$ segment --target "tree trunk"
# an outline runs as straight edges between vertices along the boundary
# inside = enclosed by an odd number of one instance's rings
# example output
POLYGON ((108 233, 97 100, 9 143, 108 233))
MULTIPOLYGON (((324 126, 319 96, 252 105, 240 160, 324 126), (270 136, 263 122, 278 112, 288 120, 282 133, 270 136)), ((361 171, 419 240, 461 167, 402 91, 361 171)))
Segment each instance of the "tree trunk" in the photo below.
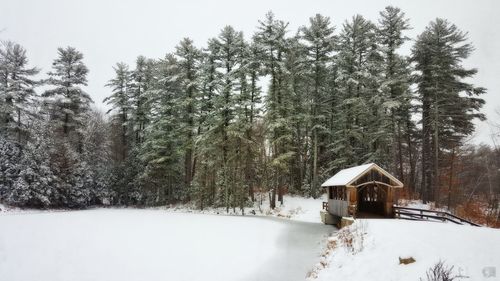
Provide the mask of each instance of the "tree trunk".
POLYGON ((434 194, 435 206, 438 207, 439 205, 440 196, 439 163, 439 136, 438 117, 439 119, 438 106, 437 102, 436 100, 435 109, 434 131, 434 152, 434 177, 433 175, 434 181, 434 194))
POLYGON ((318 152, 317 135, 317 131, 313 129, 313 135, 314 141, 313 139, 314 144, 313 145, 313 166, 312 181, 311 192, 312 197, 316 198, 316 197, 318 193, 318 181, 317 176, 318 178, 317 171, 317 166, 318 152))
POLYGON ((406 139, 408 147, 408 153, 410 169, 409 174, 408 185, 412 196, 415 191, 415 184, 416 186, 415 179, 415 174, 416 164, 414 158, 413 152, 413 148, 411 136, 411 121, 407 119, 407 139, 406 139))
POLYGON ((401 182, 405 182, 404 178, 403 161, 403 154, 402 143, 401 130, 399 122, 397 124, 397 137, 398 151, 399 169, 399 174, 401 182))
POLYGON ((455 147, 453 147, 451 156, 450 171, 449 179, 448 192, 448 200, 447 204, 448 210, 451 210, 451 194, 453 183, 454 162, 455 158, 455 147))
POLYGON ((18 107, 17 112, 17 139, 18 143, 21 143, 21 111, 18 107))
POLYGON ((421 190, 422 194, 422 199, 424 204, 430 200, 430 195, 432 184, 432 167, 431 146, 431 140, 430 133, 431 135, 430 112, 430 102, 428 97, 424 93, 422 108, 422 134, 423 132, 422 141, 422 186, 421 190))

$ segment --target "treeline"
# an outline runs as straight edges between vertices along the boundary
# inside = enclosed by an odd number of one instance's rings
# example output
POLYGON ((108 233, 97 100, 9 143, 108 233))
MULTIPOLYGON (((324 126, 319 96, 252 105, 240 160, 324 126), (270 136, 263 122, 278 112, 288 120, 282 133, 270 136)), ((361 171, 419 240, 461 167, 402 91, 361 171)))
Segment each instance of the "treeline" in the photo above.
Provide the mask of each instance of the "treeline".
MULTIPOLYGON (((81 87, 86 85, 87 69, 83 63, 83 55, 72 47, 61 48, 46 79, 37 82, 33 78, 40 70, 28 66, 25 50, 17 44, 5 43, 1 50, 0 80, 2 141, 0 145, 0 198, 11 204, 40 207, 81 207, 94 204, 159 205, 181 201, 193 201, 201 208, 212 206, 242 208, 255 199, 255 192, 268 192, 272 208, 285 192, 316 196, 321 195, 320 183, 340 169, 368 162, 375 162, 391 171, 403 181, 409 193, 429 201, 440 200, 440 190, 450 184, 443 178, 454 162, 448 159, 463 146, 464 140, 474 132, 473 119, 485 119, 480 110, 484 102, 480 97, 486 90, 468 82, 478 72, 462 65, 473 49, 466 34, 446 20, 436 19, 414 40, 410 57, 400 54, 400 47, 411 39, 404 34, 411 26, 401 9, 387 6, 376 24, 357 14, 336 29, 329 18, 318 14, 310 18, 308 25, 294 31, 270 12, 260 21, 251 39, 227 25, 201 49, 188 38, 182 40, 173 52, 160 59, 149 59, 139 55, 133 68, 123 63, 116 64, 114 78, 106 85, 112 94, 104 100, 111 108, 106 118, 91 108, 92 101, 81 87), (34 90, 42 84, 50 88, 39 95, 34 90)), ((499 151, 489 148, 492 154, 499 151)))

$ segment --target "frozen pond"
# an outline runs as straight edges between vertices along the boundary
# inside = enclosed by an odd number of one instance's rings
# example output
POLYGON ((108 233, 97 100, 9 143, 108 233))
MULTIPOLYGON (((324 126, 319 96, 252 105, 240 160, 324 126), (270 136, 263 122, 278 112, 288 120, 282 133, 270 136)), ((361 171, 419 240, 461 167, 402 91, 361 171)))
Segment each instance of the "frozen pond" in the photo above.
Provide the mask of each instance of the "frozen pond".
POLYGON ((16 281, 33 280, 45 281, 70 280, 75 281, 152 280, 281 280, 286 281, 303 280, 307 272, 317 263, 327 235, 336 230, 332 227, 318 223, 302 222, 276 218, 245 216, 246 217, 172 213, 158 210, 100 209, 85 211, 63 212, 17 213, 0 215, 0 271, 2 280, 16 281))

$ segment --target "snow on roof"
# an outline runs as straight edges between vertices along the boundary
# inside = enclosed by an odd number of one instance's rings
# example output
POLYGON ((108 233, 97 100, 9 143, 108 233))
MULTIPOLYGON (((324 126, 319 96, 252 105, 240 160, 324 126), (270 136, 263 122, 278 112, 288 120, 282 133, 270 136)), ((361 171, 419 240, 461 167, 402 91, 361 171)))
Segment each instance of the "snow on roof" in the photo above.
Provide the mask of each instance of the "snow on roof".
POLYGON ((349 168, 341 170, 332 177, 326 181, 321 185, 322 187, 331 186, 342 186, 346 185, 356 177, 371 168, 374 163, 368 163, 370 164, 366 164, 349 168))
POLYGON ((375 168, 382 173, 388 177, 398 185, 395 187, 402 187, 403 185, 402 183, 386 171, 374 163, 364 164, 365 165, 355 166, 350 168, 344 169, 340 171, 321 185, 322 187, 335 186, 345 186, 351 184, 355 180, 361 176, 370 169, 375 168))

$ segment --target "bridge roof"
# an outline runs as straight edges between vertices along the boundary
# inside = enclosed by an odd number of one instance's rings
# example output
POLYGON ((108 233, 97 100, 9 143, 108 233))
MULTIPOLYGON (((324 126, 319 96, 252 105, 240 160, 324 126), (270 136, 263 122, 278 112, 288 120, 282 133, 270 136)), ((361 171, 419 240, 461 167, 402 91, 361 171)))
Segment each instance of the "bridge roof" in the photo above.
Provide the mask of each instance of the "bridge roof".
POLYGON ((396 178, 386 171, 379 166, 374 163, 371 163, 344 169, 340 171, 326 181, 321 185, 322 187, 337 186, 350 186, 357 180, 367 173, 372 170, 376 170, 377 171, 388 178, 394 183, 393 187, 403 187, 403 183, 402 183, 396 178))

